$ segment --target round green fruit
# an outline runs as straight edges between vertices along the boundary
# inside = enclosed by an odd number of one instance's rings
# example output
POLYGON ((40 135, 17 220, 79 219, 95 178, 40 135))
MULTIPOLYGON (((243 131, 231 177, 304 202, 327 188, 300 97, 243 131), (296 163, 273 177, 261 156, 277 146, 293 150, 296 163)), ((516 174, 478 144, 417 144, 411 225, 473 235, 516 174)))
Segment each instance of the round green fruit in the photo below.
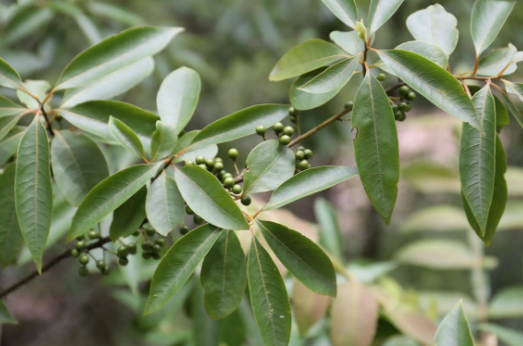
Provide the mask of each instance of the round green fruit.
POLYGON ((241 203, 246 206, 249 206, 250 205, 252 201, 250 197, 246 195, 241 198, 241 203))
POLYGON ((279 139, 280 144, 284 145, 288 145, 290 143, 291 139, 288 135, 282 135, 279 139))

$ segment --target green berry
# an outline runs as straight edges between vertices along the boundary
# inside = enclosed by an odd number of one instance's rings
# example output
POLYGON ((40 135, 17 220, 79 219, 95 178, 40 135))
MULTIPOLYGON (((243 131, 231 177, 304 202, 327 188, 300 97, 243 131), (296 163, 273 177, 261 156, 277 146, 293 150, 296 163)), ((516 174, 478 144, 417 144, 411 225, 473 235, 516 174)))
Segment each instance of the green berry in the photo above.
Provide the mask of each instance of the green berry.
POLYGON ((161 246, 158 244, 154 244, 152 249, 152 253, 155 254, 157 254, 161 252, 161 246))
POLYGON ((145 250, 146 251, 151 249, 152 247, 152 243, 149 241, 144 241, 141 246, 143 250, 145 250))
POLYGON ((288 135, 282 135, 279 139, 280 144, 284 145, 288 145, 290 143, 291 139, 288 135))
POLYGON ((306 160, 301 160, 298 164, 298 168, 301 170, 305 170, 309 168, 310 166, 309 162, 306 160))
POLYGON ((159 247, 163 247, 165 244, 165 239, 161 238, 157 239, 156 238, 155 245, 161 246, 159 247))
POLYGON ((353 101, 349 101, 345 103, 344 108, 348 108, 352 109, 354 105, 353 101))
POLYGON ((299 151, 303 151, 306 149, 302 146, 298 146, 296 150, 299 151))
POLYGON ((406 96, 410 92, 410 88, 408 86, 404 85, 399 88, 399 94, 402 96, 406 96))
POLYGON ((277 134, 281 133, 283 131, 284 127, 284 126, 281 122, 277 122, 279 123, 276 123, 273 127, 274 132, 277 134))
POLYGON ((221 181, 223 181, 223 176, 226 172, 227 171, 223 170, 221 171, 216 174, 217 178, 221 181))
POLYGON ((249 206, 251 204, 251 200, 250 196, 249 196, 246 195, 241 198, 241 203, 246 206, 249 206))
POLYGON ((283 134, 285 135, 292 136, 294 133, 294 128, 290 126, 286 126, 283 130, 283 134))
POLYGON ((195 160, 196 164, 204 164, 205 162, 205 157, 201 155, 198 155, 195 160))
POLYGON ((104 261, 103 260, 99 260, 96 262, 96 266, 100 271, 101 269, 101 271, 105 269, 106 266, 104 261))
POLYGON ((226 177, 228 178, 225 178, 224 182, 224 186, 227 188, 231 188, 235 183, 235 182, 234 178, 230 177, 226 177))
POLYGON ((289 110, 289 115, 294 116, 295 116, 299 113, 298 112, 294 107, 290 107, 289 110))
POLYGON ((304 152, 305 159, 309 159, 313 157, 313 151, 309 149, 305 149, 304 152))
POLYGON ((97 232, 93 230, 91 230, 88 234, 89 239, 97 239, 99 236, 97 232))
POLYGON ((399 108, 397 104, 394 104, 391 106, 393 113, 397 112, 399 108))
POLYGON ((234 176, 230 173, 227 173, 223 174, 222 178, 222 182, 226 181, 224 180, 227 179, 229 177, 233 178, 232 177, 234 176))
POLYGON ((289 119, 292 123, 296 123, 296 120, 297 122, 296 116, 292 116, 292 114, 289 118, 289 119))
POLYGON ((222 162, 223 164, 223 159, 220 157, 216 157, 214 158, 215 162, 222 162))
POLYGON ((304 155, 304 151, 300 150, 296 151, 295 154, 296 160, 300 160, 304 159, 305 153, 304 155))
POLYGON ((119 258, 119 262, 118 260, 119 265, 124 266, 126 266, 128 263, 129 262, 127 258, 126 257, 123 257, 119 258))
POLYGON ((190 166, 194 165, 194 162, 190 160, 186 160, 184 161, 186 166, 190 166))
POLYGON ((137 247, 135 243, 130 243, 126 245, 127 250, 129 254, 133 255, 136 254, 137 250, 137 247))
POLYGON ((407 99, 408 100, 413 101, 416 97, 416 93, 411 91, 411 92, 408 93, 406 97, 407 99))
POLYGON ((71 251, 71 255, 76 258, 77 257, 79 256, 79 251, 76 249, 72 249, 71 251))
POLYGON ((153 259, 156 260, 160 260, 162 256, 160 255, 162 254, 153 253, 152 256, 153 259))
POLYGON ((184 226, 181 226, 179 232, 180 230, 180 233, 182 236, 188 233, 189 232, 189 228, 184 226))
POLYGON ((143 259, 147 259, 151 258, 152 253, 149 251, 146 251, 142 252, 142 257, 143 259))
POLYGON ((221 162, 215 162, 214 164, 214 168, 213 166, 214 171, 219 172, 223 170, 224 169, 224 165, 223 162, 219 161, 221 162))
POLYGON ((138 230, 134 232, 133 231, 133 236, 138 237, 140 235, 140 231, 138 230))
POLYGON ((106 266, 101 270, 102 275, 109 275, 110 271, 110 267, 108 265, 104 265, 106 266))
POLYGON ((207 165, 205 164, 199 164, 198 166, 203 169, 206 170, 207 170, 207 165))
POLYGON ((378 81, 382 82, 386 80, 387 76, 383 73, 379 73, 381 74, 377 74, 379 75, 376 77, 378 81))
POLYGON ((203 219, 199 216, 198 215, 194 215, 193 220, 193 222, 197 225, 201 225, 203 223, 203 219))
POLYGON ((403 112, 405 112, 405 113, 410 111, 412 107, 411 106, 409 103, 405 102, 401 102, 399 105, 399 109, 403 112))
POLYGON ((241 193, 242 189, 241 185, 237 184, 236 184, 232 186, 231 190, 234 194, 238 194, 241 193))
POLYGON ((188 206, 186 206, 185 210, 188 215, 194 215, 194 211, 188 206))
POLYGON ((205 163, 208 169, 210 170, 214 167, 215 163, 214 159, 210 158, 211 159, 207 159, 205 163))
POLYGON ((87 276, 89 275, 89 271, 86 266, 81 266, 78 271, 79 275, 83 277, 87 276))
POLYGON ((77 239, 75 240, 80 241, 85 239, 83 235, 75 238, 77 239))
POLYGON ((79 262, 80 264, 85 266, 87 263, 88 265, 88 263, 90 259, 88 255, 86 254, 81 254, 79 258, 79 262))
POLYGON ((229 158, 233 160, 236 160, 237 156, 238 158, 239 153, 237 149, 233 148, 231 148, 230 150, 229 148, 228 154, 229 158))
POLYGON ((153 229, 147 229, 146 232, 147 236, 152 237, 156 235, 156 231, 153 229))
POLYGON ((256 127, 256 133, 260 136, 264 136, 266 132, 266 128, 262 125, 260 125, 256 127))
POLYGON ((396 120, 399 121, 404 121, 406 118, 405 112, 404 114, 401 110, 398 110, 394 115, 396 120))
POLYGON ((129 253, 126 246, 125 245, 121 245, 117 250, 117 256, 121 258, 124 257, 126 257, 129 253))
POLYGON ((75 245, 76 249, 80 251, 84 249, 86 246, 86 242, 84 240, 80 240, 78 241, 77 241, 75 245))

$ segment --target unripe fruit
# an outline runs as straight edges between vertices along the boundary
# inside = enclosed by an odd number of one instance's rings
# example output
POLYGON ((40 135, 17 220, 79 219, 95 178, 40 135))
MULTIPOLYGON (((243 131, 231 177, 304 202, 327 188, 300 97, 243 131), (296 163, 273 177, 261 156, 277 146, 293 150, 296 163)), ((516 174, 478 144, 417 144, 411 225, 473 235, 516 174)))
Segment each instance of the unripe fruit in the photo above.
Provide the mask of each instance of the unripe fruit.
POLYGON ((394 104, 391 106, 393 113, 397 112, 399 108, 397 104, 394 104))
POLYGON ((145 251, 143 252, 142 253, 142 258, 145 259, 150 259, 152 254, 150 251, 145 251))
POLYGON ((279 123, 276 123, 273 127, 274 132, 277 134, 281 133, 283 131, 284 127, 284 126, 281 122, 277 122, 279 123))
POLYGON ((214 158, 215 162, 222 162, 223 164, 223 159, 220 157, 216 157, 214 158))
POLYGON ((283 133, 285 135, 292 136, 294 133, 294 128, 293 128, 290 126, 286 126, 285 128, 284 126, 283 133))
POLYGON ((161 238, 157 239, 156 238, 155 245, 161 246, 159 247, 163 247, 165 244, 165 239, 161 238))
POLYGON ((303 151, 306 149, 302 146, 298 146, 296 150, 299 151, 303 151))
POLYGON ((222 162, 215 162, 213 167, 214 171, 218 172, 222 170, 223 170, 224 166, 222 162))
POLYGON ((161 259, 161 255, 159 254, 154 253, 153 252, 152 257, 154 260, 159 260, 161 259))
POLYGON ((85 239, 83 235, 81 236, 74 238, 78 241, 84 240, 85 239))
POLYGON ((79 262, 80 264, 85 266, 89 261, 90 259, 88 255, 86 254, 81 254, 79 258, 79 262))
POLYGON ((208 169, 211 170, 214 166, 215 162, 214 159, 210 158, 211 159, 207 159, 205 163, 208 169))
POLYGON ((107 265, 105 265, 104 269, 101 270, 102 275, 109 275, 110 273, 110 267, 107 265))
POLYGON ((184 163, 185 161, 185 165, 190 166, 194 165, 194 162, 190 160, 185 160, 184 163))
POLYGON ((188 233, 189 232, 189 228, 184 226, 181 226, 179 232, 180 230, 180 233, 182 236, 188 233))
POLYGON ((352 109, 354 105, 353 101, 349 101, 345 103, 344 108, 350 108, 352 109))
POLYGON ((295 156, 297 160, 301 160, 304 159, 305 156, 304 151, 299 150, 295 152, 295 156))
POLYGON ((198 215, 194 215, 193 220, 193 222, 197 225, 201 225, 203 223, 203 219, 199 216, 198 215))
POLYGON ((399 94, 402 96, 406 96, 410 92, 410 88, 408 86, 404 85, 402 86, 401 86, 399 90, 399 94))
POLYGON ((138 237, 140 235, 140 231, 138 230, 134 232, 133 231, 133 236, 138 237))
POLYGON ((226 177, 228 178, 225 178, 224 182, 224 186, 227 188, 231 188, 235 183, 235 182, 234 178, 230 177, 226 177))
POLYGON ((105 262, 102 260, 100 260, 96 262, 96 266, 100 271, 101 269, 101 271, 105 269, 105 262))
POLYGON ((124 266, 126 266, 128 263, 129 262, 127 258, 126 257, 123 257, 119 258, 119 262, 118 260, 119 265, 124 266))
POLYGON ((147 250, 146 251, 151 249, 152 247, 152 243, 149 241, 144 241, 141 246, 143 250, 147 250))
POLYGON ((266 131, 266 128, 262 125, 260 125, 256 127, 256 133, 261 136, 265 135, 266 131))
POLYGON ((282 135, 279 139, 280 144, 284 145, 288 145, 290 143, 291 139, 288 135, 282 135))
POLYGON ((75 245, 76 249, 80 251, 84 249, 86 246, 86 242, 83 240, 79 240, 81 241, 77 241, 75 245))
POLYGON ((406 118, 405 112, 404 114, 401 110, 398 110, 394 115, 396 120, 399 121, 404 121, 406 118))
POLYGON ((126 246, 124 244, 117 249, 117 256, 121 258, 124 257, 126 257, 128 255, 128 251, 126 246))
POLYGON ((194 211, 188 206, 186 206, 186 210, 185 208, 187 214, 190 215, 194 215, 194 211))
POLYGON ((89 271, 85 266, 81 266, 78 271, 78 272, 80 276, 84 277, 88 275, 89 275, 89 271))
POLYGON ((289 115, 290 115, 294 116, 298 114, 298 112, 294 107, 290 107, 289 110, 289 115))
POLYGON ((310 166, 308 161, 307 160, 303 160, 299 162, 298 167, 301 170, 305 170, 309 168, 310 166))
POLYGON ((203 169, 206 170, 207 170, 207 165, 205 164, 199 164, 198 166, 203 169))
POLYGON ((79 251, 76 249, 72 249, 71 251, 71 255, 76 258, 77 257, 79 256, 79 251))
POLYGON ((97 239, 99 237, 97 232, 93 230, 91 230, 88 234, 89 239, 97 239))
POLYGON ((160 253, 161 249, 161 246, 157 244, 154 244, 152 248, 152 252, 153 254, 157 254, 160 253))
POLYGON ((228 151, 228 155, 230 159, 234 160, 238 157, 239 153, 237 149, 233 148, 232 148, 228 151))
POLYGON ((249 196, 246 195, 241 198, 241 203, 246 206, 249 206, 251 204, 251 200, 250 196, 249 196))
POLYGON ((156 235, 156 231, 153 229, 147 229, 146 232, 147 236, 152 237, 156 235))
POLYGON ((289 118, 289 119, 292 123, 296 123, 296 119, 297 121, 296 117, 291 115, 289 118))
POLYGON ((408 101, 409 100, 411 101, 415 99, 417 95, 416 94, 416 93, 411 91, 411 92, 408 93, 406 97, 408 101))
POLYGON ((399 105, 399 109, 404 112, 405 112, 405 113, 410 111, 412 107, 411 106, 409 103, 405 102, 401 102, 399 105))
POLYGON ((387 77, 386 76, 384 73, 380 73, 376 78, 377 78, 377 80, 381 82, 386 80, 387 77))
POLYGON ((241 193, 242 189, 241 185, 237 184, 236 184, 232 186, 231 190, 234 194, 238 194, 241 193))
POLYGON ((304 151, 305 159, 309 159, 313 157, 313 151, 309 149, 305 149, 304 151))
POLYGON ((200 155, 198 155, 195 160, 196 164, 203 164, 205 163, 205 159, 204 156, 200 155))
POLYGON ((126 245, 126 248, 129 254, 133 255, 136 254, 137 250, 137 247, 135 243, 130 243, 126 245))

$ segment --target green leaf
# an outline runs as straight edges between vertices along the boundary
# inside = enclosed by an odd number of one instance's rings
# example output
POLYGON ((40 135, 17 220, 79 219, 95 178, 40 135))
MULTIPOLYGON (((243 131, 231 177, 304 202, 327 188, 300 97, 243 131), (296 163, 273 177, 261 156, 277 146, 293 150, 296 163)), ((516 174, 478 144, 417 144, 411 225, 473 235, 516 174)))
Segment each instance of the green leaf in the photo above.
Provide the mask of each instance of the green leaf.
POLYGON ((128 126, 120 120, 111 116, 110 115, 109 122, 109 128, 119 143, 126 149, 132 153, 136 153, 143 158, 145 157, 144 149, 142 143, 136 133, 128 126))
POLYGON ((405 0, 371 0, 368 16, 368 22, 369 34, 371 35, 377 31, 386 21, 388 21, 397 10, 403 2, 405 0))
POLYGON ((334 256, 339 260, 343 259, 343 245, 340 226, 338 221, 338 217, 335 209, 325 198, 317 198, 314 202, 314 211, 316 219, 319 224, 319 244, 326 249, 328 253, 334 256))
POLYGON ((406 23, 408 29, 414 38, 419 41, 423 41, 438 46, 448 57, 455 50, 459 37, 459 33, 457 27, 457 20, 455 16, 445 10, 444 7, 439 4, 427 6, 426 9, 415 12, 408 17, 406 23))
POLYGON ((492 239, 504 214, 508 196, 507 183, 505 179, 505 175, 507 168, 506 156, 499 136, 496 136, 495 171, 495 175, 493 189, 493 196, 488 215, 486 225, 484 232, 480 228, 466 198, 463 197, 463 203, 466 215, 470 225, 479 237, 484 241, 487 246, 490 245, 492 239))
POLYGON ((53 19, 54 15, 53 11, 49 8, 33 6, 20 6, 14 15, 7 24, 3 33, 3 39, 6 44, 10 45, 27 37, 43 29, 53 19))
POLYGON ((297 200, 329 188, 341 182, 359 175, 355 167, 333 166, 321 166, 308 169, 299 173, 288 180, 278 187, 274 192, 269 202, 263 208, 264 211, 276 209, 293 202, 297 200))
POLYGON ((368 73, 358 91, 355 98, 351 124, 355 137, 353 141, 355 158, 363 187, 371 202, 385 222, 389 224, 397 196, 400 170, 398 140, 394 116, 387 94, 379 82, 368 73))
POLYGON ((152 57, 147 57, 132 64, 127 65, 88 84, 73 88, 67 89, 62 100, 61 108, 70 108, 82 103, 94 100, 103 100, 110 99, 126 92, 141 82, 153 72, 154 68, 154 61, 152 57))
POLYGON ((32 109, 38 109, 40 106, 39 101, 35 100, 34 95, 38 100, 42 101, 46 98, 50 85, 48 81, 42 80, 28 80, 22 84, 22 87, 31 94, 34 96, 31 96, 26 92, 19 89, 16 92, 20 102, 27 106, 27 108, 32 109))
POLYGON ((274 190, 294 175, 295 165, 295 156, 293 151, 286 146, 282 145, 276 140, 269 140, 261 143, 250 152, 246 162, 248 169, 244 174, 244 188, 243 195, 274 190))
POLYGON ((416 211, 409 216, 403 223, 401 227, 402 232, 408 233, 415 232, 422 232, 426 231, 431 232, 462 231, 469 231, 469 224, 465 215, 463 215, 463 211, 461 208, 449 205, 436 205, 430 207, 424 208, 416 211))
POLYGON ((289 342, 292 324, 292 320, 289 301, 285 285, 280 273, 270 256, 255 237, 253 237, 248 259, 248 280, 250 299, 252 308, 256 322, 265 346, 285 346, 289 342))
POLYGON ((478 114, 482 123, 483 133, 466 123, 463 124, 460 154, 460 175, 463 194, 469 205, 483 236, 485 232, 488 216, 493 197, 496 162, 496 124, 495 101, 488 84, 473 96, 472 100, 478 114))
POLYGON ((178 139, 175 148, 174 153, 179 153, 183 151, 183 153, 175 158, 174 162, 180 162, 189 160, 195 162, 196 157, 200 155, 204 156, 206 158, 213 158, 217 155, 218 151, 218 145, 214 144, 206 146, 193 148, 190 145, 194 138, 201 131, 197 130, 192 131, 188 132, 178 139))
POLYGON ((151 185, 147 194, 146 209, 148 221, 157 232, 164 236, 171 232, 178 225, 183 224, 185 215, 185 206, 184 201, 173 178, 169 177, 164 171, 151 185))
POLYGON ((47 134, 39 116, 36 116, 21 139, 18 149, 15 180, 15 198, 16 212, 21 231, 39 272, 41 271, 42 258, 43 252, 48 236, 51 223, 53 194, 51 182, 48 139, 47 134))
POLYGON ((312 327, 320 320, 324 317, 330 302, 331 298, 327 296, 314 293, 299 281, 295 279, 293 280, 292 303, 293 315, 296 320, 301 338, 305 337, 310 328, 312 327))
POLYGON ((302 234, 274 222, 256 220, 265 239, 277 257, 294 276, 315 293, 336 297, 336 277, 333 265, 327 255, 322 251, 320 247, 302 234))
POLYGON ((222 319, 234 312, 237 308, 242 300, 247 282, 247 277, 246 273, 247 261, 239 240, 234 231, 228 230, 223 232, 205 258, 202 266, 201 277, 201 283, 205 291, 204 300, 205 308, 209 316, 214 320, 222 319))
POLYGON ((500 326, 492 324, 480 324, 479 329, 485 332, 495 334, 499 340, 503 342, 509 346, 518 346, 523 345, 523 333, 510 329, 500 326))
POLYGON ((110 3, 93 1, 91 1, 85 4, 84 4, 90 13, 94 15, 94 17, 99 18, 106 18, 128 26, 133 26, 142 25, 145 21, 138 15, 130 11, 110 3))
POLYGON ((278 81, 299 76, 303 74, 321 67, 326 66, 343 58, 349 57, 346 53, 336 46, 328 42, 318 39, 312 39, 294 47, 281 58, 271 72, 269 78, 272 81, 278 81))
MULTIPOLYGON (((508 109, 512 115, 520 125, 521 126, 523 127, 523 115, 516 105, 513 102, 506 93, 501 93, 504 103, 504 104, 508 109)), ((523 87, 520 87, 516 88, 512 83, 505 80, 504 79, 505 86, 506 84, 506 89, 508 93, 512 93, 518 95, 523 101, 523 94, 518 94, 523 91, 523 87), (510 88, 507 84, 507 83, 512 85, 510 88)))
POLYGON ((249 225, 239 208, 226 191, 216 177, 209 172, 195 165, 176 168, 175 179, 181 194, 189 207, 198 215, 208 222, 220 228, 235 230, 245 230, 249 229, 249 225))
POLYGON ((3 164, 9 160, 9 158, 13 156, 16 152, 20 141, 24 133, 26 128, 19 126, 15 126, 6 136, 0 143, 0 164, 3 164))
POLYGON ((10 313, 7 309, 7 308, 1 300, 0 301, 0 325, 5 324, 18 324, 18 322, 16 320, 10 313))
POLYGON ((389 338, 387 340, 383 345, 384 346, 419 346, 419 344, 413 339, 409 337, 396 335, 389 338))
POLYGON ((505 105, 498 97, 494 96, 495 100, 496 108, 496 126, 498 133, 501 131, 504 126, 509 125, 510 121, 508 114, 507 108, 505 105))
POLYGON ((476 74, 482 76, 491 76, 495 77, 503 71, 503 75, 508 75, 513 73, 517 68, 517 64, 511 64, 513 58, 517 51, 516 47, 510 44, 506 47, 494 49, 487 55, 481 58, 479 62, 478 67, 476 74))
POLYGON ((181 67, 168 75, 162 83, 158 92, 156 101, 159 115, 163 122, 175 127, 177 133, 181 132, 185 127, 191 118, 195 110, 197 105, 201 87, 201 81, 197 72, 187 67, 181 67))
MULTIPOLYGON (((2 96, 0 96, 0 117, 4 117, 9 116, 16 115, 24 111, 24 108, 16 103, 2 96)), ((1 81, 1 75, 0 77, 0 83, 1 81)))
POLYGON ((312 94, 299 89, 311 80, 318 76, 326 70, 326 68, 321 68, 305 74, 296 79, 289 90, 289 98, 293 107, 299 110, 309 110, 321 106, 336 96, 343 87, 344 83, 337 88, 331 91, 319 94, 312 94))
POLYGON ((66 130, 61 131, 55 131, 55 136, 52 142, 51 149, 51 159, 54 178, 59 189, 70 204, 74 206, 79 206, 89 191, 100 182, 109 176, 109 170, 104 155, 95 142, 85 136, 66 130))
POLYGON ((159 169, 162 163, 138 165, 129 167, 114 174, 105 179, 95 186, 87 195, 79 207, 74 217, 68 237, 68 241, 82 235, 121 205, 142 188, 147 182, 159 169))
POLYGON ((121 237, 125 238, 129 236, 141 226, 146 215, 145 207, 147 192, 147 187, 143 186, 142 188, 128 199, 121 205, 114 210, 113 217, 109 232, 110 238, 116 240, 121 237))
POLYGON ((17 115, 11 116, 6 116, 0 117, 0 139, 3 139, 16 125, 24 114, 25 113, 21 112, 17 115))
POLYGON ((343 60, 331 66, 302 86, 299 89, 309 93, 320 94, 335 90, 346 85, 354 73, 359 64, 359 56, 355 56, 349 59, 343 60))
POLYGON ((503 1, 481 0, 476 0, 471 15, 471 31, 472 37, 476 50, 476 55, 479 56, 484 50, 488 48, 495 39, 500 31, 512 10, 516 2, 514 1, 503 1))
POLYGON ((0 218, 4 221, 0 223, 0 265, 5 269, 7 265, 11 264, 14 260, 19 249, 23 242, 23 237, 21 233, 16 213, 15 202, 15 193, 14 189, 15 183, 15 172, 16 164, 12 163, 7 166, 0 177, 0 218))
POLYGON ((331 12, 345 24, 354 29, 356 28, 356 23, 359 18, 358 15, 358 10, 356 4, 354 0, 322 0, 325 5, 329 8, 331 12))
POLYGON ((184 236, 179 240, 170 248, 162 259, 157 268, 152 279, 149 295, 145 308, 145 315, 149 314, 159 309, 163 306, 182 288, 198 265, 208 252, 219 237, 222 231, 216 227, 211 225, 203 225, 193 230, 184 236))
POLYGON ((338 289, 338 295, 333 302, 330 315, 331 321, 331 340, 333 346, 344 346, 348 345, 355 346, 367 346, 371 345, 377 330, 379 307, 371 289, 364 286, 353 280, 348 283, 341 284, 338 289))
POLYGON ((492 319, 521 318, 523 315, 523 287, 519 286, 514 286, 512 287, 504 288, 493 297, 489 304, 488 309, 488 317, 492 319))
POLYGON ((22 82, 17 72, 4 60, 0 58, 0 85, 8 88, 17 89, 21 87, 22 82))
POLYGON ((464 91, 462 84, 450 73, 433 62, 417 54, 402 50, 389 50, 377 52, 385 64, 400 78, 411 87, 444 111, 464 121, 481 130, 481 123, 470 98, 464 91))
POLYGON ((60 114, 69 122, 80 129, 105 139, 114 144, 118 144, 109 128, 109 120, 111 116, 123 122, 135 132, 146 147, 150 144, 151 136, 156 129, 156 122, 160 120, 158 116, 142 109, 126 103, 115 101, 90 101, 70 108, 59 110, 60 114))
POLYGON ((193 147, 199 147, 231 141, 250 135, 255 133, 257 126, 262 125, 268 128, 277 122, 288 116, 288 105, 274 104, 263 104, 249 107, 220 119, 210 124, 200 131, 195 137, 191 145, 193 147))
POLYGON ((461 300, 454 308, 443 320, 439 326, 434 339, 436 346, 474 346, 474 342, 467 319, 463 310, 463 303, 461 300))
POLYGON ((152 137, 151 146, 151 153, 152 161, 164 159, 172 154, 175 148, 178 137, 175 127, 166 123, 161 121, 157 121, 156 126, 157 130, 153 133, 152 137))
POLYGON ((447 55, 437 46, 433 44, 421 41, 410 41, 401 44, 394 49, 396 49, 409 51, 415 53, 424 57, 434 62, 442 68, 446 69, 448 65, 447 55))
POLYGON ((116 35, 112 36, 93 46, 87 49, 74 58, 70 64, 63 71, 54 89, 58 90, 79 87, 93 82, 109 74, 121 69, 147 57, 155 54, 164 49, 174 36, 182 31, 182 28, 157 27, 145 26, 128 29, 116 35))
POLYGON ((201 285, 195 284, 191 294, 190 305, 190 315, 193 322, 192 334, 195 346, 220 346, 220 341, 221 323, 217 321, 212 320, 206 311, 204 304, 204 290, 201 285))
POLYGON ((365 51, 365 45, 362 40, 358 37, 358 33, 356 31, 344 32, 336 31, 332 31, 329 36, 331 40, 348 53, 353 56, 365 51))

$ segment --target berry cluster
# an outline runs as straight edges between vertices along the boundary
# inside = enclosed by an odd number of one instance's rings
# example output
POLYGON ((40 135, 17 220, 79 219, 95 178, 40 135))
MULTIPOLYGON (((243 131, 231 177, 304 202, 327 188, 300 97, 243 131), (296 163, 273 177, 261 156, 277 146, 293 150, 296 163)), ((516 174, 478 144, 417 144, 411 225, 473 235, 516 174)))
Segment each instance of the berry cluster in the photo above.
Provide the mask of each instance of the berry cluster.
POLYGON ((311 167, 310 162, 309 164, 308 159, 312 158, 313 154, 312 150, 308 149, 306 149, 302 146, 299 146, 296 151, 295 153, 296 163, 296 168, 301 171, 303 171, 311 167))
POLYGON ((404 85, 399 88, 400 102, 399 104, 393 104, 392 109, 394 113, 395 119, 398 121, 404 121, 406 118, 406 113, 410 111, 412 107, 408 101, 413 101, 416 97, 416 93, 410 90, 409 86, 404 85))

